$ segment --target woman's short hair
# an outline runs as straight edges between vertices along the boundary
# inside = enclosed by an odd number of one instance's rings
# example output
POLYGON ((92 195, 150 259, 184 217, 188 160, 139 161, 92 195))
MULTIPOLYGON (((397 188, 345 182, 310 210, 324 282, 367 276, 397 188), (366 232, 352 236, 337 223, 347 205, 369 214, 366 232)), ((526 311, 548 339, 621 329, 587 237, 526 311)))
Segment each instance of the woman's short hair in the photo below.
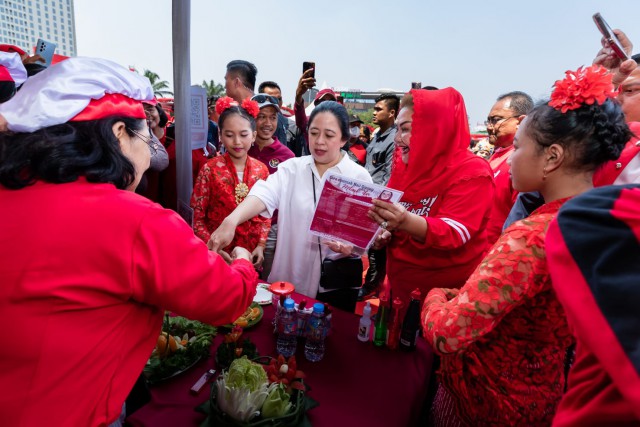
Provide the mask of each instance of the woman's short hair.
POLYGON ((350 136, 350 130, 349 125, 350 125, 348 112, 342 104, 334 101, 324 101, 316 106, 312 112, 309 119, 309 127, 319 113, 328 112, 334 115, 338 122, 341 133, 341 141, 347 141, 350 136))
POLYGON ((68 122, 40 129, 31 133, 20 133, 8 132, 0 133, 0 184, 10 189, 20 189, 33 184, 39 180, 57 184, 73 182, 81 176, 94 183, 111 183, 120 189, 125 189, 133 183, 136 176, 134 167, 130 160, 122 153, 119 142, 113 131, 113 125, 120 121, 124 123, 128 134, 133 137, 131 130, 142 130, 146 124, 143 120, 126 117, 113 116, 93 121, 68 122))
POLYGON ((239 106, 235 105, 226 109, 219 115, 218 124, 219 130, 222 131, 224 127, 224 123, 229 116, 234 115, 239 115, 245 119, 249 121, 252 131, 256 131, 256 122, 254 117, 250 114, 243 108, 239 106))
POLYGON ((618 159, 625 145, 633 135, 626 122, 620 104, 612 99, 608 99, 602 104, 584 105, 577 109, 568 111, 564 113, 548 105, 548 101, 539 102, 527 116, 527 123, 526 132, 543 148, 556 143, 569 150, 573 168, 580 170, 591 170, 608 161, 618 159))

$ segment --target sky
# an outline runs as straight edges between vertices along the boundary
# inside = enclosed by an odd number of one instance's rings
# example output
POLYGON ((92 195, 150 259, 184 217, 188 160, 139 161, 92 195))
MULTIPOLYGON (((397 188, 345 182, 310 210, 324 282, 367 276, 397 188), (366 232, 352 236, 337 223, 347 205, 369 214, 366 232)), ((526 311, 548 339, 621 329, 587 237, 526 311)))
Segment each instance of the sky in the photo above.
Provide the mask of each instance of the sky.
MULTIPOLYGON (((533 1, 455 0, 388 1, 328 0, 313 3, 299 0, 247 0, 241 1, 191 0, 191 80, 193 85, 209 79, 224 84, 225 65, 232 59, 247 59, 258 67, 257 84, 265 80, 277 81, 282 89, 285 104, 292 104, 303 61, 315 61, 318 85, 374 91, 383 88, 409 91, 412 80, 441 88, 451 86, 462 92, 472 126, 483 122, 498 95, 513 90, 524 90, 537 100, 547 98, 555 81, 562 78, 567 70, 590 64, 600 47, 600 35, 591 18, 599 11, 612 28, 622 29, 635 43, 634 54, 640 52, 640 0, 537 0, 533 1)), ((78 55, 107 58, 126 66, 152 70, 173 86, 172 41, 172 0, 112 0, 105 2, 90 0, 74 0, 78 55)))

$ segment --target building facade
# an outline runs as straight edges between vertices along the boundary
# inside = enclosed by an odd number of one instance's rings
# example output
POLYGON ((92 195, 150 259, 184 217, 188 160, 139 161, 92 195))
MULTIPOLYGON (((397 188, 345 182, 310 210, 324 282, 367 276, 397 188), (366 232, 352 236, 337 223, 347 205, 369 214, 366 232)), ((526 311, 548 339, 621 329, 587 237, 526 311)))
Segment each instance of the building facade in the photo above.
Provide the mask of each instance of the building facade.
POLYGON ((76 56, 76 42, 74 9, 73 0, 0 0, 0 43, 16 45, 29 53, 33 53, 39 38, 56 44, 56 54, 67 56, 76 56))

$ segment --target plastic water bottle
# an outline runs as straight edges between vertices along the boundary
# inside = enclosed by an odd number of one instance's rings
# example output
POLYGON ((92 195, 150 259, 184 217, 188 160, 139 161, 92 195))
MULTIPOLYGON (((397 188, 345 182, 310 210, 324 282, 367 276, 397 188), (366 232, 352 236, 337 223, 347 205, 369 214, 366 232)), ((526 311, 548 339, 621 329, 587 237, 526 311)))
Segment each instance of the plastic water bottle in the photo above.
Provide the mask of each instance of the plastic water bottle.
POLYGON ((324 344, 325 332, 324 305, 321 303, 317 303, 313 305, 313 311, 307 322, 307 337, 305 347, 305 357, 308 361, 315 362, 319 361, 323 358, 325 350, 325 342, 324 344))
POLYGON ((286 298, 283 309, 279 316, 278 325, 278 333, 276 347, 277 352, 287 358, 295 354, 297 343, 297 319, 295 309, 295 304, 292 298, 286 298))
POLYGON ((372 322, 370 316, 371 318, 371 307, 369 302, 367 302, 363 310, 363 315, 359 323, 358 336, 357 334, 358 339, 362 342, 367 342, 370 340, 371 332, 371 326, 372 322))

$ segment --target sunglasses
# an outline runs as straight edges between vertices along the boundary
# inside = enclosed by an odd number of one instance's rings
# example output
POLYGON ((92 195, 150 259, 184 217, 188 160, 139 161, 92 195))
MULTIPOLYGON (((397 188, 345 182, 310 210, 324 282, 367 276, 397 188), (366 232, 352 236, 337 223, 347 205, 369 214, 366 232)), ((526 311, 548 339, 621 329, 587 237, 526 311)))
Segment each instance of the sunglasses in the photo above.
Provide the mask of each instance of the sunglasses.
POLYGON ((271 103, 272 104, 279 105, 278 99, 274 96, 268 95, 259 94, 252 97, 251 100, 255 101, 260 104, 267 102, 271 103))

